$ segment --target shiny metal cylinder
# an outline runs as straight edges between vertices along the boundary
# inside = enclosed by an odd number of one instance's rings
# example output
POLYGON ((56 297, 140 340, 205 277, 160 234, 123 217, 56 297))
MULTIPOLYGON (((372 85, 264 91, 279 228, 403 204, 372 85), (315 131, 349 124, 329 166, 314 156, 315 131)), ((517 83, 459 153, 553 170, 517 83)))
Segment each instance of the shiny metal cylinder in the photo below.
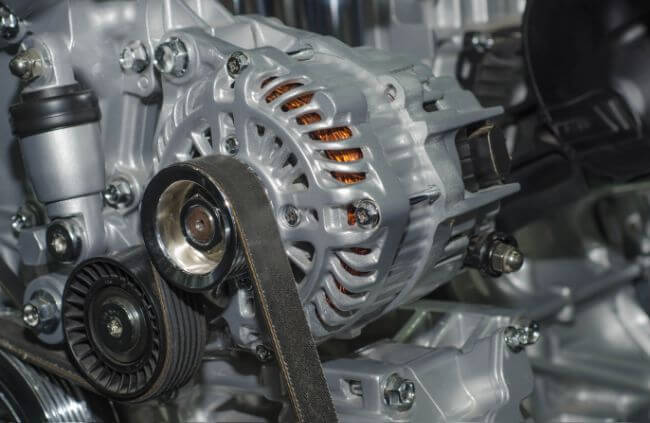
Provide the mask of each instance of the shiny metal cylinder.
POLYGON ((96 122, 73 127, 62 128, 20 139, 20 145, 24 164, 37 196, 40 201, 46 204, 68 199, 86 196, 103 191, 105 182, 104 157, 100 139, 99 127, 96 122))

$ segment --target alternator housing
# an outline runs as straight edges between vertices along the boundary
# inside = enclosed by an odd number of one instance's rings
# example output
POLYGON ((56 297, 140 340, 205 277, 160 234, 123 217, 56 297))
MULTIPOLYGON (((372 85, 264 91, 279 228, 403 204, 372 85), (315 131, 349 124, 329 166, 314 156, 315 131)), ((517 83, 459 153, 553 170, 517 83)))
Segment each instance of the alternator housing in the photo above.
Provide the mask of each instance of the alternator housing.
POLYGON ((490 218, 497 211, 499 199, 516 191, 517 185, 500 185, 472 193, 466 191, 456 146, 457 129, 498 115, 499 108, 483 109, 471 93, 462 90, 454 79, 433 77, 430 69, 412 60, 367 48, 353 49, 333 39, 286 28, 271 21, 254 18, 236 18, 282 40, 271 47, 259 46, 244 50, 202 33, 172 32, 165 37, 181 39, 191 55, 189 72, 180 78, 169 77, 163 82, 164 104, 155 145, 155 169, 159 169, 174 162, 206 154, 232 154, 252 168, 263 182, 277 215, 281 233, 315 337, 319 338, 360 328, 371 319, 406 302, 419 298, 453 277, 460 270, 470 235, 491 228, 490 218), (228 72, 227 58, 244 53, 248 65, 235 76, 228 72), (367 211, 362 207, 372 207, 373 219, 366 221, 367 211))

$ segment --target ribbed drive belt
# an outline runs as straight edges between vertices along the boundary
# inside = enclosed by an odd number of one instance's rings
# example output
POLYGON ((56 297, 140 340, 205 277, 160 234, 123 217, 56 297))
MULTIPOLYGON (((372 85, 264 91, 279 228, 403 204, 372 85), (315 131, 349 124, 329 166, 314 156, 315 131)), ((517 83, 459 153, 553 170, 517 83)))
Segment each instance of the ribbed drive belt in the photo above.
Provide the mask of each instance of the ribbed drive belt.
POLYGON ((206 175, 230 203, 233 217, 248 265, 259 305, 274 347, 276 359, 286 383, 297 420, 306 423, 324 422, 331 423, 338 420, 323 372, 319 356, 300 301, 295 281, 278 231, 276 219, 266 194, 258 178, 243 164, 232 158, 220 156, 210 156, 183 163, 182 166, 188 166, 206 175))

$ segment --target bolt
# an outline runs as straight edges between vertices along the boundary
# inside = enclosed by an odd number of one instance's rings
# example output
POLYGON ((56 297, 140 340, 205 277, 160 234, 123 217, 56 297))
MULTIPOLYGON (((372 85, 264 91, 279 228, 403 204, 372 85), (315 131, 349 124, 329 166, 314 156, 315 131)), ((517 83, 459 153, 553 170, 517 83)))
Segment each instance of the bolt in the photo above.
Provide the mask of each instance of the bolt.
POLYGON ((129 182, 123 179, 116 179, 116 180, 108 184, 104 191, 103 196, 106 204, 113 208, 122 208, 127 207, 133 203, 134 197, 132 188, 129 182))
POLYGON ((23 308, 23 321, 28 327, 40 332, 44 332, 48 333, 54 330, 58 321, 58 308, 53 297, 45 291, 39 290, 34 293, 29 303, 25 304, 23 308))
POLYGON ((485 53, 486 51, 491 49, 494 45, 495 41, 490 34, 482 33, 477 33, 472 36, 471 40, 471 44, 473 45, 477 52, 481 53, 485 53))
POLYGON ((13 230, 17 233, 28 226, 28 217, 19 211, 14 215, 11 218, 11 226, 13 230))
POLYGON ((360 200, 354 203, 355 216, 356 222, 359 226, 365 229, 374 228, 379 224, 380 220, 380 214, 379 209, 375 202, 368 199, 363 199, 365 200, 360 200))
POLYGON ((288 205, 283 208, 283 218, 285 222, 288 226, 293 227, 297 226, 300 222, 302 217, 301 212, 299 209, 292 205, 288 205))
POLYGON ((226 65, 228 73, 232 78, 235 78, 250 65, 250 60, 246 54, 240 51, 235 51, 229 58, 226 65))
POLYGON ((8 41, 13 39, 19 34, 20 30, 19 21, 17 17, 6 9, 0 5, 0 35, 3 39, 8 41))
POLYGON ((149 54, 147 53, 147 49, 141 41, 137 40, 128 43, 122 51, 119 59, 121 67, 124 71, 132 71, 136 73, 141 73, 149 66, 150 62, 149 54))
POLYGON ((38 50, 32 48, 24 50, 19 53, 10 61, 9 66, 11 73, 22 80, 28 82, 41 76, 43 72, 43 60, 38 50))
POLYGON ((171 37, 156 48, 154 55, 154 65, 159 72, 173 77, 180 78, 187 72, 189 65, 189 57, 187 48, 184 42, 179 37, 171 37))
POLYGON ((255 353, 256 356, 259 361, 264 363, 270 361, 272 358, 273 354, 271 350, 265 346, 260 344, 256 346, 255 353))
POLYGON ((39 318, 38 309, 33 304, 29 303, 24 306, 23 311, 23 320, 26 325, 31 328, 36 328, 38 325, 40 320, 39 318))
POLYGON ((56 261, 64 263, 70 263, 75 261, 81 254, 81 240, 79 226, 71 219, 61 219, 55 221, 48 227, 46 235, 48 250, 50 254, 56 261))
POLYGON ((536 344, 541 335, 540 332, 540 325, 534 321, 524 328, 520 327, 509 326, 505 329, 504 334, 505 343, 512 352, 517 353, 521 352, 525 347, 536 344))
POLYGON ((109 335, 114 338, 120 338, 123 332, 123 327, 122 323, 119 319, 115 318, 113 318, 107 323, 107 327, 109 335))
POLYGON ((516 246, 499 241, 496 241, 493 245, 489 254, 490 260, 490 266, 494 272, 501 273, 512 273, 520 270, 524 263, 524 257, 520 250, 516 246))
POLYGON ((412 407, 416 398, 415 385, 413 381, 400 377, 397 373, 390 375, 386 382, 384 392, 384 401, 387 406, 402 411, 406 411, 412 407))
POLYGON ((225 147, 228 154, 235 155, 239 152, 239 144, 237 138, 233 137, 230 137, 225 140, 225 147))

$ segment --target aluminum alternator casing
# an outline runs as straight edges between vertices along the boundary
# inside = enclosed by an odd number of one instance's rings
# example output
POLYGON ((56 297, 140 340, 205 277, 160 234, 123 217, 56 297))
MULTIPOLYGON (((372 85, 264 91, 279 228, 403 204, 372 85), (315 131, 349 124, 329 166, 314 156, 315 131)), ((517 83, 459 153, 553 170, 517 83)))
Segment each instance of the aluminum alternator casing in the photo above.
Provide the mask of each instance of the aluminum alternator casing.
POLYGON ((264 18, 235 17, 235 26, 250 26, 253 37, 230 44, 232 27, 223 28, 212 37, 201 31, 171 31, 163 39, 178 39, 186 46, 189 59, 187 71, 181 77, 165 76, 163 82, 163 105, 154 147, 154 171, 173 163, 208 154, 232 154, 251 167, 262 180, 277 217, 286 253, 292 265, 315 338, 352 332, 382 313, 420 297, 452 278, 461 268, 470 235, 491 228, 490 219, 498 209, 498 199, 517 191, 517 185, 500 185, 473 193, 466 192, 456 146, 457 129, 498 115, 500 109, 483 109, 472 94, 462 90, 453 78, 435 78, 427 66, 374 49, 349 47, 333 39, 291 29, 264 18), (380 213, 376 224, 359 221, 358 209, 367 201, 380 213), (237 74, 228 71, 227 58, 244 53, 247 62, 237 74))

